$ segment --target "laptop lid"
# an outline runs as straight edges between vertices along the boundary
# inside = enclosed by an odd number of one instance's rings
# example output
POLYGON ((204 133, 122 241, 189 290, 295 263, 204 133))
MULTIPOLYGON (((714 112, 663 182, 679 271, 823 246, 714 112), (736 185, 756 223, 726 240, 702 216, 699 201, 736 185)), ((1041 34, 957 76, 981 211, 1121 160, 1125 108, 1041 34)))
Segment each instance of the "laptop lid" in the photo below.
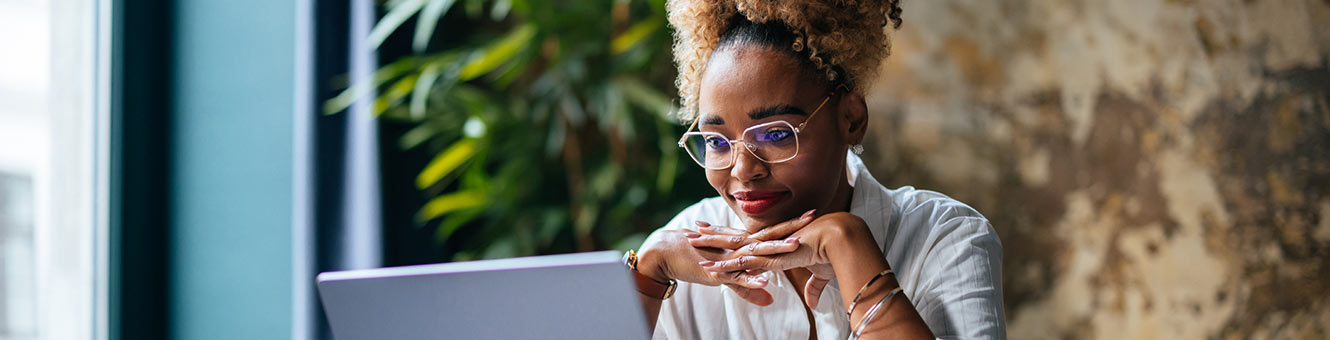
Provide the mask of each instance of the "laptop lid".
POLYGON ((320 273, 317 278, 319 294, 335 339, 342 340, 367 339, 642 339, 650 336, 640 302, 626 268, 615 251, 594 252, 320 273))

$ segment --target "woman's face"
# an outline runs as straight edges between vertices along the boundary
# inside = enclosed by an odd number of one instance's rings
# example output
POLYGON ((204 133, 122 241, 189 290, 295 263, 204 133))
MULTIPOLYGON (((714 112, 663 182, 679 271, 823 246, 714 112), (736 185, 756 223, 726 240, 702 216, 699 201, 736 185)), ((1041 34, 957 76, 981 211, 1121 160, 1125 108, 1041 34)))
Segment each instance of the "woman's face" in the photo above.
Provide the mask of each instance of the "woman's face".
MULTIPOLYGON (((845 155, 849 144, 856 143, 862 136, 860 124, 846 121, 842 104, 847 96, 862 102, 861 97, 841 94, 833 97, 807 123, 798 136, 798 153, 793 159, 778 163, 767 163, 757 158, 744 147, 735 145, 731 153, 737 154, 732 167, 724 170, 707 170, 707 180, 741 218, 749 230, 753 231, 794 218, 811 209, 829 212, 839 208, 830 206, 838 194, 848 195, 848 185, 845 170, 845 155)), ((719 133, 730 139, 741 139, 744 130, 754 125, 782 120, 796 126, 805 121, 829 93, 825 82, 806 75, 795 56, 763 47, 745 46, 730 46, 714 52, 702 77, 698 108, 698 130, 719 133)))

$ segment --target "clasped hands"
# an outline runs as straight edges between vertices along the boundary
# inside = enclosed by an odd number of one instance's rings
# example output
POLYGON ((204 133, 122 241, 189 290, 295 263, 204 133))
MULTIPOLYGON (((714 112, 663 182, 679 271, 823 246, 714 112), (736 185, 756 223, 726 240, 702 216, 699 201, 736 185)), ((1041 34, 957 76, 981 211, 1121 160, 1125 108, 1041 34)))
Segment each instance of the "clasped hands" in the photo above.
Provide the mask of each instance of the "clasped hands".
POLYGON ((801 216, 772 226, 743 229, 712 225, 703 221, 697 221, 698 231, 677 231, 653 236, 643 245, 644 259, 651 259, 658 271, 647 275, 709 285, 725 285, 749 302, 763 306, 773 303, 772 295, 764 289, 768 282, 761 274, 770 271, 778 273, 795 268, 807 268, 812 274, 802 290, 808 307, 814 309, 825 286, 835 275, 825 250, 840 228, 846 224, 841 219, 859 217, 846 213, 835 213, 816 217, 813 210, 801 216), (680 236, 687 244, 679 244, 680 236))

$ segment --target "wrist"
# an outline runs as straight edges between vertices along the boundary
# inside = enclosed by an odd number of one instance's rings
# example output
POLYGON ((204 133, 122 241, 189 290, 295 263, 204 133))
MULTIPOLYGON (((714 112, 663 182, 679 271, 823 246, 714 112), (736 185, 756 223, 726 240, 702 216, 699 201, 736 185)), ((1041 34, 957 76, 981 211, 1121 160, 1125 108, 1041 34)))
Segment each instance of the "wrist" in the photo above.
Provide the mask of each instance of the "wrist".
POLYGON ((822 236, 824 240, 818 250, 818 254, 827 262, 833 264, 834 268, 838 263, 849 266, 850 268, 859 267, 867 262, 879 262, 887 268, 883 254, 879 248, 867 224, 859 217, 845 212, 836 217, 836 222, 826 228, 822 236))
POLYGON ((848 250, 854 248, 862 248, 865 243, 876 249, 875 243, 866 223, 860 217, 844 212, 827 215, 832 217, 824 227, 818 229, 821 241, 817 250, 822 259, 829 261, 848 250))
POLYGON ((664 264, 662 257, 658 250, 651 248, 643 248, 637 254, 637 271, 643 275, 651 279, 660 283, 667 283, 671 278, 663 268, 664 264))

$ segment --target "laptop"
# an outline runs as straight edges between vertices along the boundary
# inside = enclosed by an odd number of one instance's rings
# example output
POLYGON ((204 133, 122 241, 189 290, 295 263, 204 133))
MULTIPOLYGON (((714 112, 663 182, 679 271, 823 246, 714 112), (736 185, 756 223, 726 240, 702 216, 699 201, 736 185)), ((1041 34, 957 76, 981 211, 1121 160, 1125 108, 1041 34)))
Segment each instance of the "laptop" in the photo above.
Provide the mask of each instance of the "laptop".
POLYGON ((318 291, 335 339, 344 340, 367 339, 642 339, 651 337, 631 276, 615 251, 595 252, 436 264, 320 273, 317 277, 318 291))

